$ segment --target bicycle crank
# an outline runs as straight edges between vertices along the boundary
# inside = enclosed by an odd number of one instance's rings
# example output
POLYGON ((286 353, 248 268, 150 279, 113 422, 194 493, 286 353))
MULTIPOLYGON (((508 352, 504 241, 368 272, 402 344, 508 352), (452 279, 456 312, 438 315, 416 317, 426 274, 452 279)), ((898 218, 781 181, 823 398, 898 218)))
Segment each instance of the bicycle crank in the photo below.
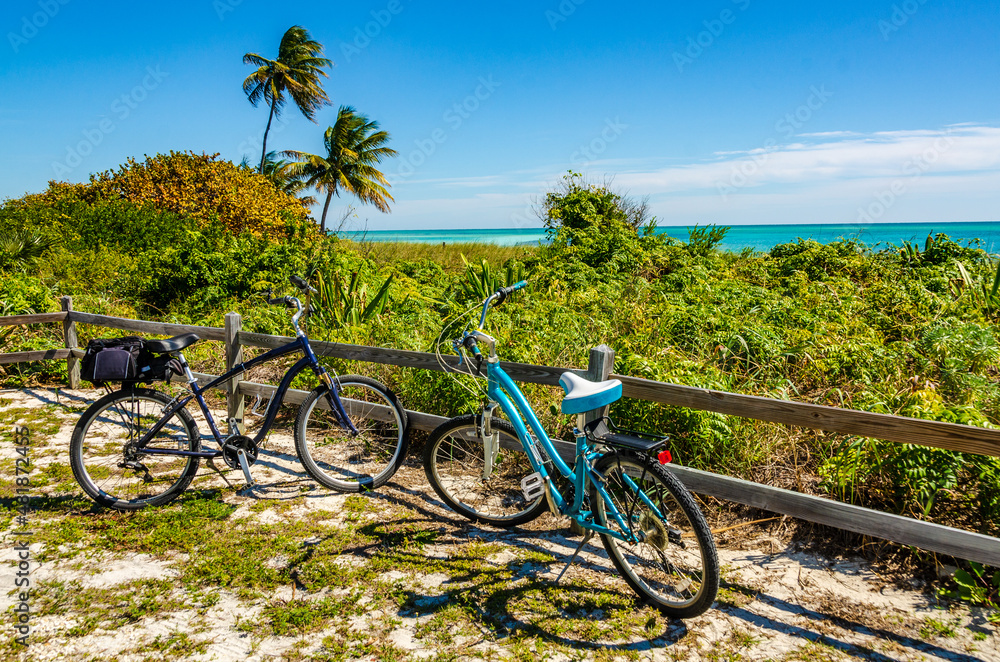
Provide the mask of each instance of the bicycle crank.
POLYGON ((252 466, 258 459, 259 450, 257 446, 251 438, 243 435, 237 435, 227 439, 223 447, 223 458, 227 466, 233 469, 241 469, 242 466, 239 455, 240 451, 244 453, 247 463, 252 466))

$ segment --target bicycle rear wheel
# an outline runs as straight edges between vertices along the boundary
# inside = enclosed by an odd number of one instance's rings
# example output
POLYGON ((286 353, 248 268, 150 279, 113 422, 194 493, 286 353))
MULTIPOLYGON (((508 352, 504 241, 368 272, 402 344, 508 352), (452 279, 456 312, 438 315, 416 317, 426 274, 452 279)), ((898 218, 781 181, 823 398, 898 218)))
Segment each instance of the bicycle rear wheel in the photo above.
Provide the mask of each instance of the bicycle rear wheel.
POLYGON ((359 434, 355 436, 341 426, 329 408, 327 397, 328 388, 324 385, 312 391, 300 407, 295 425, 296 452, 303 466, 312 478, 326 487, 344 492, 359 492, 376 488, 387 482, 403 463, 408 445, 407 416, 395 395, 379 382, 363 376, 348 375, 338 378, 341 400, 359 434))
POLYGON ((475 522, 506 528, 522 524, 541 515, 548 508, 544 495, 530 501, 525 499, 520 486, 521 479, 535 472, 524 453, 512 448, 522 448, 512 424, 494 417, 491 422, 492 432, 500 434, 500 448, 493 462, 493 468, 488 478, 484 479, 484 471, 486 467, 484 442, 479 435, 475 414, 450 419, 434 430, 424 449, 424 466, 427 477, 435 492, 455 511, 475 522))
MULTIPOLYGON (((162 505, 177 497, 191 482, 198 468, 198 457, 153 454, 135 448, 135 443, 162 417, 163 407, 173 400, 163 392, 142 388, 131 388, 112 393, 98 400, 82 414, 72 434, 70 446, 70 461, 74 476, 87 495, 100 505, 120 510, 136 510, 148 506, 162 505)), ((200 439, 195 422, 188 412, 182 409, 174 415, 148 443, 147 447, 175 450, 199 451, 200 439)))
POLYGON ((698 615, 710 608, 717 594, 719 583, 719 567, 717 553, 708 524, 691 495, 676 477, 653 459, 626 452, 611 452, 601 457, 593 468, 604 477, 603 488, 624 522, 624 527, 612 514, 595 483, 590 485, 590 497, 596 523, 629 536, 638 536, 639 542, 631 543, 603 533, 603 543, 616 567, 639 596, 668 616, 684 619, 698 615), (658 516, 640 495, 645 495, 663 517, 658 516))

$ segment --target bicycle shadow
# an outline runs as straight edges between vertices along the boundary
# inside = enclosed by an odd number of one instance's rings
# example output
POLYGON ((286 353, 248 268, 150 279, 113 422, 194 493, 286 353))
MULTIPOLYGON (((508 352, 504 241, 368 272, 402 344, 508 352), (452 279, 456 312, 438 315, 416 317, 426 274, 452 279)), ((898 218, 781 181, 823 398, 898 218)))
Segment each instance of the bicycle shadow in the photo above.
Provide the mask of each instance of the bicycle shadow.
POLYGON ((68 403, 85 408, 104 395, 102 391, 97 398, 90 398, 68 389, 58 388, 37 388, 33 389, 27 388, 25 389, 18 389, 18 393, 29 396, 42 403, 59 406, 68 406, 68 403))
MULTIPOLYGON (((464 541, 434 541, 438 554, 431 558, 422 550, 398 550, 408 524, 426 525, 429 521, 419 516, 362 525, 357 531, 367 540, 364 544, 346 548, 340 553, 371 562, 391 550, 392 567, 397 571, 430 572, 448 577, 436 586, 440 591, 405 588, 398 592, 403 601, 395 615, 409 619, 430 616, 459 604, 470 617, 470 622, 491 639, 504 639, 526 635, 537 636, 546 641, 579 649, 637 653, 667 647, 686 636, 688 630, 684 622, 652 617, 647 628, 651 636, 646 640, 617 643, 601 642, 565 634, 574 622, 588 629, 611 613, 627 613, 635 611, 635 599, 623 583, 620 591, 565 580, 558 585, 559 595, 554 600, 551 596, 554 586, 552 580, 544 575, 551 574, 550 565, 562 566, 558 558, 548 562, 512 560, 499 563, 484 562, 483 558, 463 551, 464 541), (531 621, 522 616, 518 608, 536 600, 553 600, 555 604, 552 611, 539 621, 534 609, 523 610, 534 614, 531 621)), ((300 563, 305 565, 323 541, 318 540, 300 563)))
POLYGON ((358 531, 374 541, 362 546, 343 551, 370 561, 383 550, 397 547, 398 535, 391 528, 409 525, 450 524, 459 530, 452 540, 435 539, 435 553, 432 557, 423 551, 393 551, 393 568, 446 575, 436 591, 403 590, 404 602, 397 615, 408 619, 431 615, 458 603, 496 639, 524 635, 537 636, 550 643, 597 651, 640 653, 671 646, 689 633, 683 621, 667 619, 654 612, 647 624, 648 639, 618 643, 597 641, 565 634, 575 624, 587 630, 611 613, 636 611, 636 597, 624 582, 615 582, 617 574, 597 538, 591 540, 573 566, 597 573, 597 579, 576 580, 572 572, 556 585, 554 579, 579 543, 555 531, 536 532, 524 529, 490 530, 443 515, 433 509, 445 507, 423 493, 394 484, 395 489, 424 502, 419 503, 385 492, 371 493, 369 497, 408 508, 414 516, 363 525, 358 531), (484 542, 502 542, 511 546, 550 557, 550 561, 514 559, 497 563, 463 552, 467 541, 460 538, 463 532, 472 540, 484 542), (549 600, 557 588, 555 612, 540 621, 535 613, 529 621, 519 613, 518 605, 539 598, 549 600), (589 561, 584 555, 598 557, 589 561), (598 584, 621 584, 613 587, 598 584))
MULTIPOLYGON (((559 633, 566 628, 558 624, 547 627, 540 620, 524 621, 510 606, 536 591, 547 591, 556 586, 553 579, 579 543, 580 537, 571 537, 566 530, 533 531, 520 528, 496 530, 461 521, 440 502, 421 492, 393 485, 413 500, 387 494, 372 495, 415 511, 419 516, 409 520, 415 523, 448 523, 473 539, 498 542, 551 555, 553 560, 540 569, 538 561, 513 560, 484 574, 461 571, 470 558, 448 556, 446 561, 436 558, 435 563, 451 564, 448 583, 457 585, 443 593, 407 591, 406 607, 399 612, 400 616, 431 616, 454 602, 465 604, 488 627, 494 636, 505 637, 520 633, 538 636, 550 642, 597 650, 638 652, 671 646, 689 633, 688 628, 681 621, 669 621, 669 625, 644 642, 615 644, 599 643, 568 637, 559 633), (465 593, 489 596, 488 605, 463 602, 465 593), (516 586, 504 585, 521 580, 516 586)), ((827 646, 851 658, 887 662, 895 659, 856 639, 864 637, 894 644, 910 653, 935 657, 953 662, 984 662, 984 658, 948 649, 918 638, 786 600, 767 593, 724 581, 721 587, 751 597, 751 603, 742 606, 717 602, 706 616, 714 620, 720 617, 734 624, 738 621, 761 630, 827 646), (761 612, 775 610, 789 616, 785 618, 761 612), (831 624, 842 632, 831 632, 831 624)), ((560 591, 583 596, 598 591, 620 608, 638 608, 637 600, 622 580, 620 593, 614 590, 564 581, 558 585, 560 591)), ((584 567, 605 577, 618 575, 596 537, 584 548, 594 560, 584 567)), ((569 611, 558 614, 561 620, 589 620, 593 615, 569 611)), ((830 569, 818 558, 811 565, 817 569, 830 569)), ((465 543, 457 540, 436 545, 458 547, 465 543)), ((763 561, 768 557, 762 555, 756 560, 763 561)))

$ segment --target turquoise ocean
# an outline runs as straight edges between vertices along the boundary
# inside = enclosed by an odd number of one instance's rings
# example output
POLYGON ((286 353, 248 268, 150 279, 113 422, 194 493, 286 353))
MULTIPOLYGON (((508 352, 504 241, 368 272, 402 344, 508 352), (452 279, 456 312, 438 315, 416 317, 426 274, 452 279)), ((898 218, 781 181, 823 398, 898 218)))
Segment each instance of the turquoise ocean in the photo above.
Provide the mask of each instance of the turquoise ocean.
MULTIPOLYGON (((918 242, 921 247, 929 234, 943 233, 962 244, 979 239, 981 247, 991 253, 1000 253, 1000 222, 952 222, 944 223, 809 224, 733 225, 720 245, 723 250, 740 251, 746 248, 765 251, 776 245, 794 241, 799 238, 828 243, 841 239, 856 239, 871 247, 900 246, 903 241, 918 242)), ((499 245, 533 245, 546 240, 545 228, 521 228, 517 229, 489 229, 469 230, 461 229, 345 232, 340 235, 357 241, 384 242, 445 243, 489 243, 499 245)), ((659 226, 658 232, 687 241, 690 226, 659 226)))

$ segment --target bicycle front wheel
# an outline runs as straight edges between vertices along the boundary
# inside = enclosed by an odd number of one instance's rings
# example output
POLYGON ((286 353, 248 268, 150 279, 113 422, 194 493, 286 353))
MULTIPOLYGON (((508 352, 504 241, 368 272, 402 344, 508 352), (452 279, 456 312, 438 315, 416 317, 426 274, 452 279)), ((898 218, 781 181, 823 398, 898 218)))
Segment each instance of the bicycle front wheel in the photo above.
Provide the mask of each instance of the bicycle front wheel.
POLYGON ((340 425, 330 409, 327 398, 328 388, 324 385, 312 391, 300 407, 295 426, 296 451, 302 464, 310 476, 325 487, 344 492, 359 492, 374 489, 386 483, 403 463, 408 443, 406 413, 393 393, 377 381, 359 375, 347 375, 339 378, 340 398, 352 422, 361 434, 353 435, 340 425))
POLYGON ((75 478, 87 495, 100 505, 120 510, 137 510, 146 506, 162 505, 177 497, 192 481, 199 463, 196 457, 149 453, 148 449, 199 451, 200 439, 195 422, 186 410, 180 410, 151 438, 144 449, 136 449, 136 444, 149 429, 162 418, 164 407, 172 400, 168 395, 151 389, 135 388, 114 392, 98 400, 82 414, 72 434, 70 446, 70 462, 75 478))
POLYGON ((486 474, 487 446, 480 436, 475 415, 467 415, 447 421, 434 430, 424 449, 424 467, 429 482, 438 495, 455 511, 475 522, 506 528, 522 524, 541 515, 548 508, 544 494, 531 501, 526 500, 521 489, 521 479, 535 472, 521 449, 521 444, 512 425, 505 421, 493 418, 491 423, 492 431, 499 434, 500 443, 492 462, 492 470, 486 474))
POLYGON ((611 452, 600 458, 593 469, 603 477, 603 488, 619 516, 615 516, 594 482, 590 486, 595 522, 637 540, 633 543, 602 533, 603 543, 617 569, 639 596, 668 616, 684 619, 698 615, 710 608, 717 594, 719 583, 719 567, 717 553, 708 524, 691 495, 676 477, 653 459, 626 452, 611 452))

